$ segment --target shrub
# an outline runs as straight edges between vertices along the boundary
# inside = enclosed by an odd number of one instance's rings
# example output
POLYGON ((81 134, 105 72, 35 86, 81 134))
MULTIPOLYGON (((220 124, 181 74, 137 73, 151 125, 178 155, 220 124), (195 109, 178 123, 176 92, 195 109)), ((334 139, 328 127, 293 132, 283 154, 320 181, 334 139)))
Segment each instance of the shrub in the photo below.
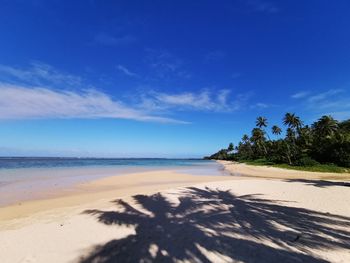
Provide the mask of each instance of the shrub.
POLYGON ((318 162, 310 157, 308 156, 303 156, 303 157, 298 160, 297 160, 295 164, 298 166, 314 166, 319 165, 319 162, 318 162))

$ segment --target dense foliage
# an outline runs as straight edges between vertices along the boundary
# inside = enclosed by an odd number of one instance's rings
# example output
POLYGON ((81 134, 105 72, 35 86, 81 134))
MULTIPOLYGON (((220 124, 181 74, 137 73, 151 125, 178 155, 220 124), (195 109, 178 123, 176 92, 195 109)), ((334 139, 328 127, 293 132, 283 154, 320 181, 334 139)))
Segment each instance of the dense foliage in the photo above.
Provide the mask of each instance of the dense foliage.
POLYGON ((268 127, 268 120, 264 117, 258 117, 256 121, 256 126, 251 132, 249 137, 246 133, 235 148, 231 143, 227 149, 222 149, 216 153, 206 158, 223 160, 252 161, 263 160, 272 164, 287 164, 291 166, 313 166, 321 164, 327 164, 336 165, 344 167, 350 167, 350 120, 339 122, 330 116, 323 116, 311 125, 304 125, 300 118, 294 114, 286 113, 283 119, 283 123, 286 128, 284 138, 280 137, 283 131, 279 126, 275 125, 271 126, 271 132, 275 138, 271 139, 266 131, 268 127))

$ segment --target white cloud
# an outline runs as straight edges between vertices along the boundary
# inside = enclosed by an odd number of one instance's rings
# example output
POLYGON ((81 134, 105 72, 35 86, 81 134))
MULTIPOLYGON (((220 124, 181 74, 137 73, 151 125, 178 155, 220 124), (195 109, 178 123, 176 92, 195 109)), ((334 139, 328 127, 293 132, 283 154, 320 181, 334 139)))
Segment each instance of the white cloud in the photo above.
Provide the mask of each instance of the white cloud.
POLYGON ((208 92, 201 92, 203 93, 195 94, 191 93, 171 94, 167 94, 161 93, 155 94, 155 99, 156 97, 157 101, 165 105, 177 107, 178 106, 182 106, 189 107, 202 110, 204 109, 208 110, 212 108, 213 106, 217 106, 211 99, 208 92))
POLYGON ((265 109, 270 107, 271 106, 265 103, 259 102, 250 106, 251 109, 265 109))
POLYGON ((231 92, 230 90, 224 89, 223 90, 219 90, 217 96, 217 101, 219 105, 224 106, 226 107, 227 105, 227 101, 229 96, 231 92))
POLYGON ((199 92, 195 93, 191 92, 186 92, 174 94, 163 93, 157 92, 151 92, 148 96, 143 98, 142 106, 145 108, 154 109, 168 109, 172 108, 178 110, 184 110, 189 109, 199 111, 229 112, 235 111, 242 108, 245 104, 248 98, 247 94, 239 94, 230 101, 229 100, 230 94, 230 90, 224 89, 215 92, 211 92, 207 90, 203 90, 199 92))
POLYGON ((41 87, 33 88, 4 84, 0 84, 0 119, 20 119, 65 118, 109 118, 128 119, 140 121, 148 121, 168 123, 186 123, 174 119, 156 116, 128 106, 121 102, 113 99, 104 93, 94 90, 87 90, 78 92, 68 91, 60 91, 41 87))
POLYGON ((124 66, 122 65, 117 65, 117 69, 123 73, 124 74, 131 77, 138 77, 138 75, 136 73, 132 72, 124 66))
POLYGON ((300 91, 302 92, 298 92, 292 95, 291 98, 296 99, 300 99, 305 97, 310 94, 309 93, 308 91, 300 91))
POLYGON ((331 89, 325 92, 314 95, 309 97, 308 100, 310 102, 318 102, 328 98, 331 96, 336 95, 343 92, 343 90, 341 89, 331 89))
POLYGON ((330 115, 336 119, 339 120, 346 120, 350 118, 350 110, 346 111, 342 111, 334 112, 329 112, 322 114, 325 115, 330 115))
POLYGON ((11 83, 22 83, 34 85, 44 85, 48 84, 53 85, 61 85, 63 84, 67 87, 77 86, 81 85, 82 81, 80 77, 58 71, 54 68, 49 65, 39 62, 32 62, 29 67, 24 69, 0 64, 0 73, 1 79, 11 83))
MULTIPOLYGON (((189 123, 184 121, 166 117, 166 115, 180 111, 234 112, 245 107, 251 94, 247 93, 232 95, 230 90, 224 89, 214 91, 204 90, 196 92, 168 93, 154 91, 134 94, 135 100, 131 102, 114 98, 109 95, 89 86, 79 77, 61 72, 50 66, 42 63, 32 63, 30 67, 25 69, 1 65, 0 70, 0 119, 45 119, 52 118, 112 118, 169 123, 189 123)), ((128 76, 138 76, 122 65, 118 65, 118 69, 128 76)))
POLYGON ((335 117, 335 118, 344 119, 350 118, 350 94, 346 93, 344 89, 331 89, 326 91, 315 94, 310 93, 304 94, 300 97, 301 99, 302 107, 319 116, 322 115, 331 115, 335 117))

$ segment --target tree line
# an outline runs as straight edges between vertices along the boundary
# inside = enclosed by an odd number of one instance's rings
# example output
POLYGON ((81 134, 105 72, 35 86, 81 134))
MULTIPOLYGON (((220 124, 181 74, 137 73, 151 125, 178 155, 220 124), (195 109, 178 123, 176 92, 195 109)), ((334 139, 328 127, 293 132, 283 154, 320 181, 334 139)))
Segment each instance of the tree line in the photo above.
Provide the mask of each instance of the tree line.
POLYGON ((250 136, 246 134, 243 135, 241 140, 235 148, 231 142, 227 148, 219 150, 216 154, 204 158, 211 159, 242 161, 266 160, 272 164, 287 164, 293 166, 311 166, 319 164, 332 164, 344 167, 350 167, 350 119, 343 121, 338 121, 331 116, 323 116, 310 125, 305 125, 301 119, 293 113, 286 113, 283 118, 283 124, 285 127, 284 136, 281 136, 283 132, 282 128, 276 125, 268 127, 268 120, 262 116, 256 118, 256 127, 252 129, 250 136), (271 129, 271 135, 275 138, 270 138, 267 129, 271 129))

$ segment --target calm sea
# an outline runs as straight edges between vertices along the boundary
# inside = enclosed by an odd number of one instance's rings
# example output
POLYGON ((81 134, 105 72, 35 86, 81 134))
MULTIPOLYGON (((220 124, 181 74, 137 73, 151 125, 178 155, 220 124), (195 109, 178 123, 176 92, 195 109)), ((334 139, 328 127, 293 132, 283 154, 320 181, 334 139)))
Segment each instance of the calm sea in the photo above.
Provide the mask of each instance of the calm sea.
POLYGON ((102 167, 116 167, 121 166, 128 167, 126 166, 137 167, 149 167, 184 166, 200 166, 214 163, 211 161, 199 159, 170 159, 148 158, 45 158, 11 157, 0 157, 0 169, 8 169, 31 168, 54 168, 77 167, 102 167))
POLYGON ((54 192, 61 189, 71 189, 74 185, 105 177, 145 171, 162 170, 172 169, 182 173, 191 174, 199 176, 218 175, 225 175, 224 167, 213 161, 194 159, 108 159, 86 158, 17 158, 0 158, 0 207, 5 205, 39 196, 45 192, 54 192))

